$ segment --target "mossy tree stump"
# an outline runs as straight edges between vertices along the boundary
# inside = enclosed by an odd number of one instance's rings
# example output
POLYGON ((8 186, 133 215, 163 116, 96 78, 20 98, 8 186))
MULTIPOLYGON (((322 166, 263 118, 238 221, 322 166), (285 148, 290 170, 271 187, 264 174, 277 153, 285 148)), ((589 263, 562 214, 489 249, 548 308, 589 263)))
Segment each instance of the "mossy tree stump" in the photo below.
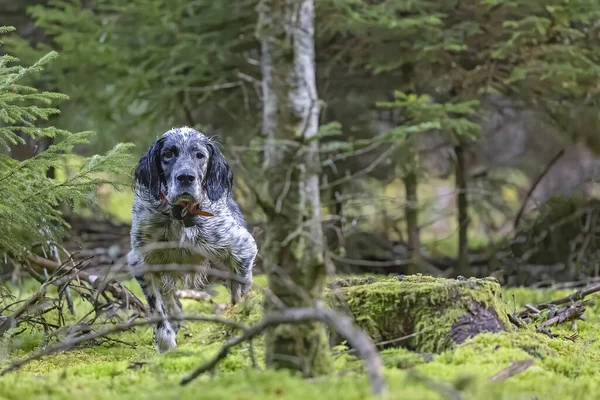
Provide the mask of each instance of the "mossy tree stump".
MULTIPOLYGON (((500 286, 497 281, 491 278, 458 280, 428 277, 419 275, 413 275, 390 278, 354 278, 342 279, 329 284, 328 301, 332 307, 346 311, 354 318, 356 323, 366 331, 376 343, 387 343, 387 346, 405 347, 415 351, 433 353, 441 352, 482 332, 499 332, 511 329, 501 297, 500 286), (407 336, 405 340, 397 340, 407 336)), ((333 335, 334 342, 339 342, 339 337, 333 335)))

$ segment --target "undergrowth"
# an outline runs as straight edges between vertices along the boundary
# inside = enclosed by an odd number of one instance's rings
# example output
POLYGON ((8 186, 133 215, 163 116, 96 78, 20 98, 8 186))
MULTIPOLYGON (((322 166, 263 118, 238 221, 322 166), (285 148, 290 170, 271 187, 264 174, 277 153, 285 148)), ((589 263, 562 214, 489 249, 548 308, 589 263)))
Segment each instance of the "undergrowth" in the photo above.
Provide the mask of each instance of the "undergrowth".
MULTIPOLYGON (((208 374, 183 387, 178 382, 189 372, 215 354, 231 332, 221 327, 206 323, 188 322, 178 336, 179 347, 172 352, 158 356, 154 350, 150 328, 138 328, 134 331, 111 336, 119 340, 88 343, 70 351, 29 363, 21 369, 0 378, 0 398, 13 400, 32 399, 54 399, 61 400, 83 398, 87 400, 118 399, 298 399, 306 397, 329 399, 369 399, 370 390, 362 365, 343 345, 333 348, 335 371, 332 375, 307 381, 283 371, 272 371, 264 369, 262 340, 253 343, 259 367, 252 369, 249 344, 238 347, 220 364, 213 375, 208 374)), ((599 399, 600 371, 600 305, 595 305, 586 310, 587 321, 578 323, 578 338, 568 324, 551 329, 560 336, 552 339, 535 331, 534 327, 500 334, 482 334, 453 349, 437 354, 417 353, 402 349, 386 349, 381 352, 390 389, 387 399, 434 399, 455 398, 462 391, 464 398, 483 399, 573 399, 599 399), (488 378, 515 362, 531 358, 535 365, 501 382, 489 383, 488 378)), ((44 337, 43 332, 28 330, 16 336, 0 342, 0 368, 41 349, 44 337)), ((559 292, 524 289, 509 289, 502 292, 508 308, 529 303, 536 303, 565 295, 568 291, 559 292)), ((247 320, 259 319, 255 305, 242 304, 224 311, 226 316, 247 320)), ((189 313, 210 311, 214 305, 189 301, 184 301, 184 310, 189 313)), ((227 291, 219 285, 214 301, 219 304, 227 301, 227 291)), ((253 292, 247 302, 259 302, 261 296, 253 292)), ((76 301, 77 313, 84 312, 85 303, 76 301)), ((133 282, 125 282, 135 293, 140 291, 133 282)), ((265 284, 257 279, 257 287, 265 284)), ((21 297, 31 294, 24 290, 21 297)))

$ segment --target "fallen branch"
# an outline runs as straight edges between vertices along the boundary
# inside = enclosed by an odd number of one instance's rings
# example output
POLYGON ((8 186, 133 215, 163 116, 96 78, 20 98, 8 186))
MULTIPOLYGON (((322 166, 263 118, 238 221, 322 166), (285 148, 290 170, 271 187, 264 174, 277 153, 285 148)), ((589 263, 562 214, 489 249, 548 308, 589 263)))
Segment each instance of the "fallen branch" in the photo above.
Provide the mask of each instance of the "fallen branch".
POLYGON ((534 359, 526 359, 519 361, 513 362, 510 366, 500 371, 489 378, 489 382, 500 382, 505 380, 526 370, 534 364, 534 359))
POLYGON ((585 311, 585 307, 582 305, 576 305, 578 306, 571 307, 564 309, 559 310, 559 312, 553 317, 540 324, 537 328, 537 331, 540 332, 548 333, 547 327, 565 322, 579 319, 585 311))
POLYGON ((178 298, 183 299, 187 299, 194 300, 202 302, 211 300, 212 296, 206 292, 193 290, 178 290, 176 294, 178 298))
POLYGON ((570 295, 534 306, 529 305, 526 309, 520 312, 515 316, 518 318, 524 318, 529 316, 532 312, 535 314, 552 307, 569 303, 574 303, 582 300, 586 297, 590 295, 595 293, 600 292, 600 285, 595 285, 583 290, 577 291, 570 295))
POLYGON ((19 323, 19 318, 28 311, 30 307, 36 304, 44 298, 45 292, 45 285, 41 288, 13 313, 5 318, 0 324, 0 338, 10 329, 16 327, 19 323))
POLYGON ((525 309, 509 316, 510 321, 518 327, 528 323, 538 321, 542 318, 548 318, 536 327, 537 332, 543 333, 552 338, 557 336, 550 331, 548 327, 570 321, 573 321, 573 326, 576 330, 576 320, 586 320, 583 315, 588 305, 593 304, 593 301, 584 299, 589 295, 600 292, 600 285, 595 285, 586 289, 574 292, 570 295, 534 306, 530 304, 525 304, 525 309))
POLYGON ((227 356, 232 348, 244 342, 251 340, 273 326, 289 323, 297 323, 315 320, 324 323, 330 328, 345 338, 351 346, 358 350, 359 355, 365 362, 374 395, 381 395, 388 389, 384 379, 382 362, 376 348, 367 334, 355 325, 350 317, 340 314, 329 308, 322 306, 307 308, 291 308, 271 313, 267 315, 259 322, 245 331, 243 335, 227 341, 216 356, 196 369, 181 381, 181 385, 186 385, 205 372, 213 370, 219 362, 227 356))
POLYGON ((582 300, 589 295, 600 292, 600 285, 596 285, 583 290, 578 291, 570 295, 548 302, 540 304, 536 307, 540 310, 548 308, 552 305, 560 305, 577 301, 582 300))

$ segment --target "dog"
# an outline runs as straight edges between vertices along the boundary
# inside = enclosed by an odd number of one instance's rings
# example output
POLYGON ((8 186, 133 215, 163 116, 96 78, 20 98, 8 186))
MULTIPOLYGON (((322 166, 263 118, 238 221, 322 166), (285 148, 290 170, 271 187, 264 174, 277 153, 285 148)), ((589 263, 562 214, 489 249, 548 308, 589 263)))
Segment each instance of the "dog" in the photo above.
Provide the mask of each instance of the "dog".
POLYGON ((213 140, 196 130, 185 126, 167 131, 145 151, 135 169, 133 186, 134 200, 132 209, 131 248, 127 258, 129 269, 141 287, 152 315, 165 318, 154 326, 154 341, 159 354, 176 347, 176 334, 180 327, 180 321, 168 321, 168 316, 181 315, 181 304, 176 295, 176 289, 179 283, 202 290, 206 282, 206 269, 213 265, 231 272, 236 279, 230 279, 231 303, 236 304, 247 294, 252 283, 252 270, 258 249, 254 239, 247 228, 245 219, 238 205, 232 197, 233 175, 227 161, 213 140), (200 267, 194 272, 149 271, 152 266, 160 266, 165 264, 192 265, 200 267))

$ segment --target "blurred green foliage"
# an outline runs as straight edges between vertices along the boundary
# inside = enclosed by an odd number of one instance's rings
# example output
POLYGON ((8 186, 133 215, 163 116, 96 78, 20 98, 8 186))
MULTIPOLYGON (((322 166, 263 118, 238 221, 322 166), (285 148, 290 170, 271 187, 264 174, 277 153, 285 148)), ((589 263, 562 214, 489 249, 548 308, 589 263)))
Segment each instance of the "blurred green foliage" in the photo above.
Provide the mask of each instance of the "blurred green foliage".
MULTIPOLYGON (((20 162, 0 152, 0 219, 2 223, 2 234, 0 238, 0 252, 6 252, 17 257, 25 256, 33 244, 59 239, 66 229, 61 208, 90 203, 89 195, 99 184, 114 183, 97 175, 100 173, 120 174, 122 165, 128 158, 127 152, 129 145, 120 143, 104 155, 96 155, 84 159, 73 174, 63 179, 51 179, 45 174, 49 168, 59 166, 68 159, 75 145, 87 143, 92 132, 71 133, 48 124, 46 120, 60 111, 53 106, 57 101, 66 99, 65 95, 52 92, 41 92, 34 88, 21 84, 23 78, 38 73, 51 61, 56 58, 56 53, 50 52, 30 67, 23 67, 18 64, 18 59, 7 54, 0 56, 0 144, 8 151, 11 146, 24 143, 24 137, 50 137, 55 139, 55 144, 31 158, 20 162)), ((0 34, 10 32, 13 28, 0 28, 0 34)))
MULTIPOLYGON (((368 212, 367 197, 374 205, 381 196, 381 191, 369 191, 369 182, 348 177, 369 166, 372 159, 356 156, 371 146, 399 146, 388 153, 389 163, 368 171, 383 187, 406 172, 407 165, 419 172, 421 185, 430 181, 415 152, 413 138, 435 132, 470 146, 479 139, 480 125, 485 117, 485 98, 504 95, 520 106, 532 109, 544 122, 557 128, 567 142, 582 141, 598 151, 598 82, 600 78, 599 28, 600 0, 468 0, 464 1, 398 0, 320 0, 315 2, 317 88, 322 104, 320 138, 323 163, 324 212, 334 212, 329 199, 338 189, 344 196, 362 198, 362 213, 368 212)), ((31 82, 32 86, 68 94, 70 99, 61 105, 62 114, 53 117, 57 124, 71 130, 94 130, 100 133, 89 138, 94 147, 76 148, 83 155, 106 150, 120 142, 134 141, 138 155, 160 134, 174 125, 192 125, 220 139, 239 183, 238 193, 254 221, 265 219, 251 200, 262 184, 261 157, 261 46, 256 34, 258 0, 217 2, 205 0, 97 0, 92 3, 74 0, 50 0, 26 9, 36 26, 44 32, 46 38, 33 42, 13 35, 7 42, 8 49, 30 65, 53 48, 62 55, 31 82)), ((486 202, 469 192, 471 210, 479 212, 478 202, 486 202)), ((129 202, 114 211, 126 220, 129 202)), ((376 230, 378 218, 366 218, 376 230)), ((345 200, 348 211, 356 209, 345 200)))

